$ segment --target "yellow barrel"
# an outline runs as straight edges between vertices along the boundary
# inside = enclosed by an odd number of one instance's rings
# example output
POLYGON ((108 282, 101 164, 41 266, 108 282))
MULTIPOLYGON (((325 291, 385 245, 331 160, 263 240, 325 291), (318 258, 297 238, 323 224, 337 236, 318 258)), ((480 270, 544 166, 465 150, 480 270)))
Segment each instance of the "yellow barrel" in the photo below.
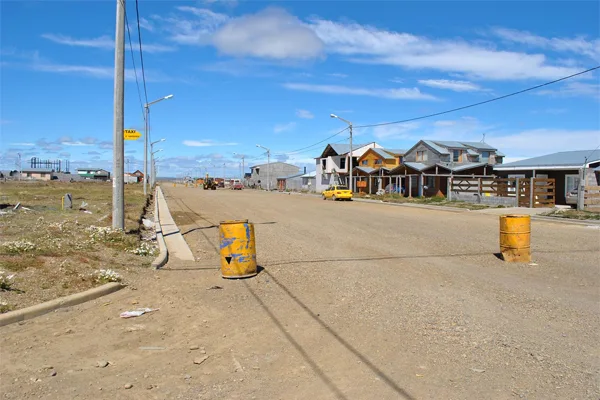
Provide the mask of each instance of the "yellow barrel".
POLYGON ((220 222, 219 232, 220 244, 221 270, 223 278, 243 278, 257 275, 256 251, 255 242, 254 225, 246 220, 231 220, 220 222))
POLYGON ((504 260, 510 262, 531 262, 531 257, 530 242, 531 226, 530 215, 505 215, 500 217, 500 250, 504 260))

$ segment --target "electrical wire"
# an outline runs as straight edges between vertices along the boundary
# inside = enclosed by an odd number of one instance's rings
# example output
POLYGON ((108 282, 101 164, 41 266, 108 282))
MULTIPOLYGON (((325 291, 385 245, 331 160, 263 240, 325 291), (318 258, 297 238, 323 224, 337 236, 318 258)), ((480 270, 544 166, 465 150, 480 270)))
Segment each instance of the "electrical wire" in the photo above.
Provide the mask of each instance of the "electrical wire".
POLYGON ((452 109, 423 116, 411 118, 403 120, 382 123, 363 125, 354 126, 355 129, 381 126, 404 123, 428 118, 462 110, 474 107, 503 99, 520 94, 569 79, 595 70, 600 69, 600 65, 592 68, 561 78, 512 93, 484 101, 452 109))
POLYGON ((138 0, 135 1, 137 21, 138 39, 140 54, 141 68, 142 72, 142 76, 144 91, 144 95, 146 103, 147 105, 148 103, 147 88, 145 74, 144 62, 143 58, 142 43, 141 33, 140 20, 139 11, 138 0))
POLYGON ((128 36, 129 45, 130 49, 133 67, 137 88, 143 119, 145 120, 144 105, 142 98, 141 91, 139 83, 137 70, 135 60, 134 53, 131 36, 130 27, 128 20, 126 9, 125 5, 124 0, 120 0, 123 7, 124 11, 125 18, 128 36))

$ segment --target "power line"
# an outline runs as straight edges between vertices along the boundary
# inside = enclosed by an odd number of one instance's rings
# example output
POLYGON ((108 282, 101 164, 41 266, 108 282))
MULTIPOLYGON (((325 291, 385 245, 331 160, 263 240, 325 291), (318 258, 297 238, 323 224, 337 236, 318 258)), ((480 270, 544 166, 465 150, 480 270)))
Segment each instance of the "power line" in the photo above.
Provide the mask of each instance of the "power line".
POLYGON ((135 1, 137 21, 138 39, 140 54, 141 66, 143 83, 144 89, 144 93, 146 104, 148 103, 147 91, 145 73, 144 62, 143 58, 142 45, 141 33, 140 20, 138 2, 138 0, 135 1))
POLYGON ((129 44, 131 55, 135 78, 137 87, 138 95, 142 112, 143 119, 145 119, 143 103, 138 77, 133 48, 131 36, 130 27, 125 6, 124 0, 121 0, 122 5, 125 12, 125 18, 127 30, 128 34, 129 44))
POLYGON ((595 70, 600 69, 600 65, 559 79, 558 79, 538 85, 525 89, 488 100, 464 106, 441 112, 439 112, 423 116, 397 121, 374 124, 353 126, 356 128, 362 128, 382 126, 410 122, 428 118, 445 114, 470 108, 503 99, 520 94, 559 82, 584 74, 588 73, 595 70))
POLYGON ((311 148, 324 142, 334 137, 339 135, 345 131, 349 129, 349 127, 346 127, 340 131, 320 141, 309 146, 304 147, 299 149, 288 152, 282 153, 276 153, 279 154, 292 155, 292 154, 311 148))

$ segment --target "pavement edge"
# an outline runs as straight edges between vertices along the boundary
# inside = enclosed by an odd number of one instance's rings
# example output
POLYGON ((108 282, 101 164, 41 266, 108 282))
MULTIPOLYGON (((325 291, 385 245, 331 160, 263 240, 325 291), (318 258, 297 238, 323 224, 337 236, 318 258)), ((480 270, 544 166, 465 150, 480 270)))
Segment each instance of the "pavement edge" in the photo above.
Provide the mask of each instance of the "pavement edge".
POLYGON ((151 265, 154 270, 157 270, 164 266, 168 261, 168 249, 162 232, 162 228, 160 222, 158 202, 158 198, 159 190, 162 196, 162 191, 159 185, 158 187, 157 185, 155 195, 155 225, 156 237, 159 247, 160 252, 157 258, 153 261, 151 265))
POLYGON ((8 312, 0 315, 0 327, 34 318, 51 312, 57 309, 77 305, 107 295, 122 289, 126 286, 117 282, 112 282, 101 286, 82 292, 63 297, 22 309, 8 312))

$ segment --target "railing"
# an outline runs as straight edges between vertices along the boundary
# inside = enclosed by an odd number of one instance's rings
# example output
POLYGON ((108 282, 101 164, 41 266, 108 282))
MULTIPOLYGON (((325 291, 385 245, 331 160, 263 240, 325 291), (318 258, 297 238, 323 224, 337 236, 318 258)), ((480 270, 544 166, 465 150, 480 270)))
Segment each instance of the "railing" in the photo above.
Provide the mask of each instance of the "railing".
POLYGON ((537 208, 554 206, 556 197, 555 188, 555 180, 544 178, 453 178, 451 182, 451 191, 457 193, 466 193, 477 194, 481 196, 506 197, 517 197, 517 203, 519 207, 532 207, 537 208))
POLYGON ((584 192, 584 209, 590 211, 600 211, 600 186, 586 186, 584 192))

